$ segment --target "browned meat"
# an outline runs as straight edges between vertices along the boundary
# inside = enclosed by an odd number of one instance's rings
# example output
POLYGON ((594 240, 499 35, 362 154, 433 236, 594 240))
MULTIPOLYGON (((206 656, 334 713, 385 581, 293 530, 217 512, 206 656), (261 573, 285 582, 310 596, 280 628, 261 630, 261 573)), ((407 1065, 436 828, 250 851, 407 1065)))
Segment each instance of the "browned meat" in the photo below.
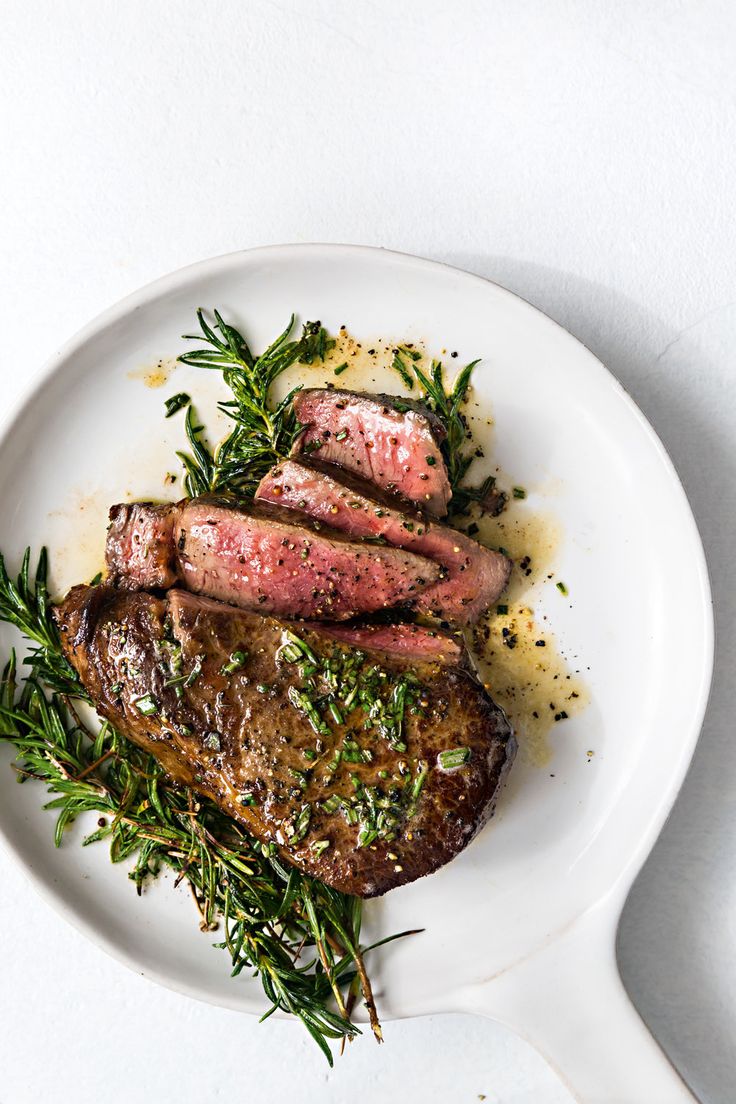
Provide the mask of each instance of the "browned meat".
POLYGON ((347 893, 370 897, 434 871, 461 851, 488 819, 516 748, 507 720, 463 664, 444 660, 347 647, 323 629, 264 617, 174 589, 161 599, 149 593, 82 586, 75 588, 56 611, 64 648, 101 715, 122 733, 154 754, 173 779, 208 796, 260 840, 300 869, 347 893))
POLYGON ((232 499, 209 496, 166 507, 139 505, 113 507, 107 559, 112 581, 129 589, 166 588, 179 579, 189 590, 261 612, 308 619, 321 618, 341 620, 412 602, 421 591, 437 581, 441 569, 433 562, 406 551, 364 542, 354 542, 310 517, 264 503, 241 504, 232 499), (130 564, 124 558, 130 548, 135 553, 130 564))
POLYGON ((393 493, 419 504, 434 516, 444 516, 452 493, 440 446, 444 431, 438 420, 423 405, 392 396, 374 395, 331 389, 307 389, 296 394, 294 404, 297 420, 306 427, 293 446, 292 455, 318 456, 321 461, 338 465, 393 493))
POLYGON ((256 493, 256 498, 305 512, 354 538, 381 538, 390 544, 427 557, 444 567, 443 577, 417 596, 415 607, 418 611, 461 625, 471 624, 500 596, 508 581, 512 564, 506 556, 484 547, 464 534, 435 521, 416 508, 401 509, 389 496, 383 496, 363 480, 340 474, 334 467, 313 461, 287 460, 272 469, 261 482, 256 493))

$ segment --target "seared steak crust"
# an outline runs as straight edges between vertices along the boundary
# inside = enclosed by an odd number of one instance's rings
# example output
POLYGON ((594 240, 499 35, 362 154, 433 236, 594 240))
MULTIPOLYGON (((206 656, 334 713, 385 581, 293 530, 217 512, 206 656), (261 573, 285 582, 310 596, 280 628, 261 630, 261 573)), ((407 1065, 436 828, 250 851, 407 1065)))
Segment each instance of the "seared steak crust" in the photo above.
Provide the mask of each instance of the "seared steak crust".
POLYGON ((359 652, 335 639, 325 627, 308 627, 261 616, 174 589, 163 598, 111 588, 77 586, 55 612, 65 650, 101 715, 129 738, 153 753, 173 779, 206 795, 265 844, 273 845, 287 861, 342 891, 369 898, 434 871, 464 848, 492 813, 496 796, 515 753, 515 742, 506 718, 465 667, 444 654, 436 658, 384 653, 365 647, 359 652), (307 678, 318 680, 340 663, 367 680, 390 687, 415 677, 411 709, 406 708, 400 734, 365 728, 366 713, 356 700, 316 733, 301 698, 307 678), (390 818, 389 830, 365 840, 366 808, 380 800, 379 820, 390 818), (468 749, 461 765, 442 765, 438 756, 449 749, 468 749), (303 663, 292 658, 295 638, 318 673, 305 676, 303 663))
POLYGON ((393 545, 426 557, 442 566, 444 576, 418 595, 415 605, 418 611, 460 625, 472 624, 499 597, 507 584, 511 568, 510 559, 498 552, 484 547, 466 535, 438 522, 417 507, 407 503, 402 507, 363 480, 337 471, 335 467, 321 462, 290 459, 278 464, 263 478, 256 492, 256 498, 305 512, 354 538, 380 538, 393 545))
POLYGON ((440 445, 444 432, 438 420, 421 404, 388 395, 374 395, 335 389, 305 389, 294 396, 294 407, 298 421, 305 427, 292 448, 292 456, 317 456, 323 462, 337 465, 370 481, 378 486, 420 505, 432 515, 444 517, 452 493, 440 445))

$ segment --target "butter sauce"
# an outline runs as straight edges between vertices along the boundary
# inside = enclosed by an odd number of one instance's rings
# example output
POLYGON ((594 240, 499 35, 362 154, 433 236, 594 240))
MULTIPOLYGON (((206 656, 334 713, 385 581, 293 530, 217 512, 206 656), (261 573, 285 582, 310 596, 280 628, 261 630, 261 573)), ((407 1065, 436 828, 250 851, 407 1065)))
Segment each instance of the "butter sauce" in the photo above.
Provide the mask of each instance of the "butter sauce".
POLYGON ((154 389, 160 388, 166 385, 177 366, 176 358, 163 358, 151 365, 143 365, 128 372, 128 378, 136 380, 142 380, 146 387, 154 389))
POLYGON ((507 591, 475 628, 470 643, 481 676, 492 697, 504 708, 516 731, 521 755, 529 762, 542 767, 548 763, 554 750, 553 738, 564 738, 564 721, 582 711, 589 702, 589 696, 580 673, 564 658, 546 615, 535 616, 535 606, 543 594, 548 608, 570 603, 571 597, 557 589, 558 582, 567 590, 567 583, 556 574, 554 566, 562 535, 560 524, 551 513, 539 511, 512 497, 500 517, 480 519, 477 539, 492 547, 503 547, 515 563, 507 591))

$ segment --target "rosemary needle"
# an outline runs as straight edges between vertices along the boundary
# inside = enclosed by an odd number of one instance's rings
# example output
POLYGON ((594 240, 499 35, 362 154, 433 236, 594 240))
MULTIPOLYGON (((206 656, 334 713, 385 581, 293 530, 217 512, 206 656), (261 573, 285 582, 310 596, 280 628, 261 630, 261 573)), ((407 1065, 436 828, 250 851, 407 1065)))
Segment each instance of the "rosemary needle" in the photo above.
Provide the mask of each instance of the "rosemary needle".
POLYGON ((462 409, 467 400, 472 374, 478 360, 473 361, 462 369, 450 390, 446 388, 443 365, 439 360, 432 360, 429 375, 417 363, 421 356, 403 347, 396 351, 391 366, 408 388, 412 388, 415 379, 423 390, 422 400, 443 426, 446 435, 441 447, 453 493, 449 506, 450 517, 466 513, 470 505, 485 498, 495 482, 494 477, 488 477, 479 487, 468 487, 464 481, 475 455, 465 449, 470 436, 468 423, 462 409))
POLYGON ((271 390, 275 380, 297 361, 311 364, 323 360, 335 343, 319 322, 306 322, 298 339, 290 338, 296 322, 293 315, 282 332, 260 356, 253 355, 244 336, 215 310, 213 324, 200 309, 197 313, 200 330, 198 335, 185 335, 186 340, 201 341, 205 346, 178 356, 181 363, 220 372, 233 397, 221 403, 220 408, 234 423, 233 429, 213 451, 205 442, 190 405, 187 410, 186 431, 192 453, 178 453, 185 467, 187 493, 193 495, 217 490, 252 496, 259 481, 272 465, 287 455, 301 427, 297 421, 292 406, 293 390, 279 404, 272 401, 271 390))

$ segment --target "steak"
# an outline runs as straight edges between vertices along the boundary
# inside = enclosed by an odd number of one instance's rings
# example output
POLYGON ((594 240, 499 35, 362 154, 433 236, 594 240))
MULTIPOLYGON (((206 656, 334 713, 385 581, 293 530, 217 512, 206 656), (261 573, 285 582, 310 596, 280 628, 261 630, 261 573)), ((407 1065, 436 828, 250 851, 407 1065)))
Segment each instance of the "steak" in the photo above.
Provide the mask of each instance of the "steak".
POLYGON ((489 818, 517 747, 508 722, 462 661, 389 651, 343 644, 330 630, 261 616, 173 588, 163 597, 105 586, 76 586, 55 612, 63 647, 101 716, 132 741, 150 751, 174 780, 210 798, 273 853, 340 891, 364 897, 375 896, 436 870, 462 850, 489 818))
POLYGON ((272 469, 262 480, 256 492, 256 498, 305 512, 354 538, 380 538, 392 545, 424 556, 441 565, 444 576, 417 595, 415 608, 420 612, 461 625, 473 623, 500 595, 507 584, 511 568, 511 561, 499 552, 487 549, 466 535, 436 521, 417 508, 401 508, 395 499, 385 496, 363 480, 339 475, 335 468, 317 461, 286 460, 272 469))
POLYGON ((154 505, 149 503, 115 504, 109 511, 110 522, 106 542, 106 562, 108 573, 119 585, 135 589, 158 588, 165 589, 174 585, 178 577, 178 567, 176 557, 176 540, 174 533, 177 517, 177 507, 172 504, 154 505))
POLYGON ((389 491, 421 505, 434 516, 444 516, 452 493, 440 445, 445 435, 444 429, 438 419, 422 404, 387 395, 373 395, 334 389, 308 389, 296 393, 293 402, 297 419, 305 428, 293 445, 292 456, 317 456, 321 461, 342 467, 389 491))
POLYGON ((178 581, 192 591, 248 608, 294 618, 342 620, 412 602, 418 593, 438 580, 441 570, 438 565, 411 552, 372 543, 354 541, 305 514, 264 503, 245 504, 229 498, 208 496, 169 506, 155 506, 137 503, 112 507, 106 554, 110 582, 127 589, 166 589, 178 581))
POLYGON ((379 650, 384 653, 422 660, 431 660, 456 664, 467 661, 462 639, 415 624, 402 622, 393 624, 346 625, 342 624, 318 625, 314 627, 322 628, 333 637, 361 649, 379 650))

